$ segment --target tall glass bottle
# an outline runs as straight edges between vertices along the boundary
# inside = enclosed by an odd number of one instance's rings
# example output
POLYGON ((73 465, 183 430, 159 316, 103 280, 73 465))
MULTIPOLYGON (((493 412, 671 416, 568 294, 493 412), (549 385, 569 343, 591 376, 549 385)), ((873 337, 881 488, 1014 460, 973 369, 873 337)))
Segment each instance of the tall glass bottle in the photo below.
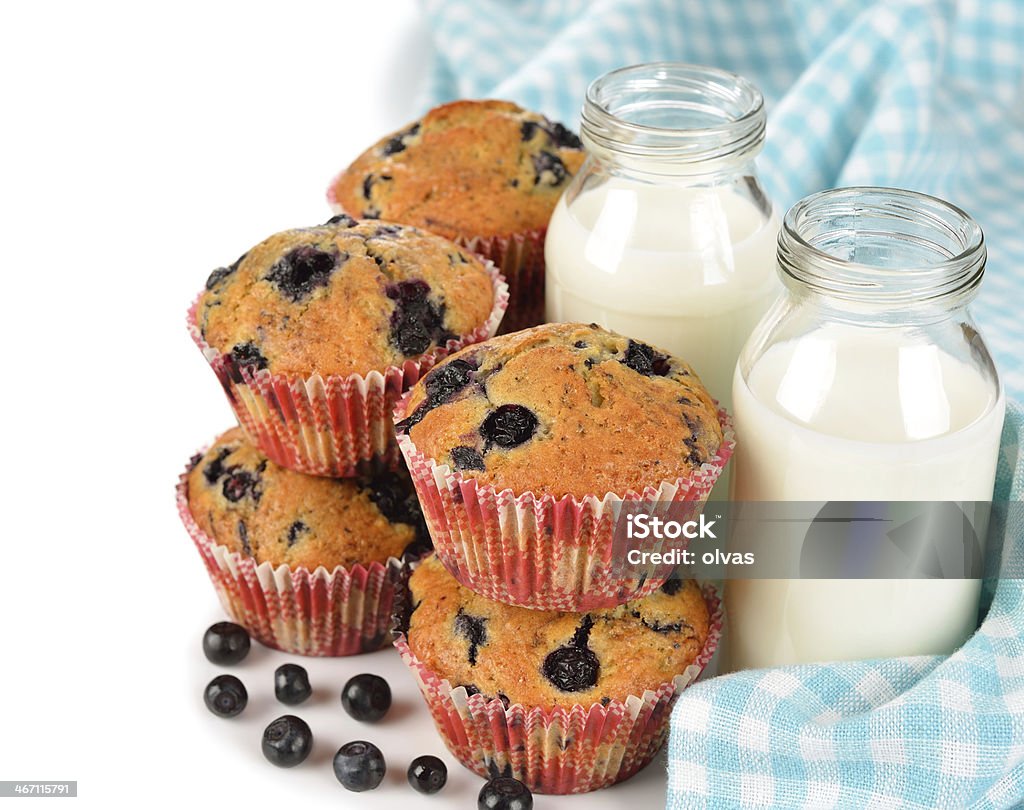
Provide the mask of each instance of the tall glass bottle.
POLYGON ((713 396, 729 408, 733 367, 745 339, 780 290, 774 271, 778 220, 756 176, 754 160, 764 141, 765 117, 762 95, 750 82, 735 74, 703 66, 659 62, 614 70, 591 83, 582 111, 581 136, 589 156, 556 207, 546 238, 546 314, 549 321, 591 321, 665 349, 692 364, 713 396))

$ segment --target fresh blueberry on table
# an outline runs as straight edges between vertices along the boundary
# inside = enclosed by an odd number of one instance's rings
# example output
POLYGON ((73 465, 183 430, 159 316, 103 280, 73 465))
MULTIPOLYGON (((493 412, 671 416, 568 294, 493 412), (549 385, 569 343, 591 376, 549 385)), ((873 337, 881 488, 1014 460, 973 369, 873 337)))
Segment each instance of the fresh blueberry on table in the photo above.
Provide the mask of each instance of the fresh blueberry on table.
POLYGON ((497 777, 487 782, 480 791, 478 798, 478 810, 532 810, 533 804, 533 797, 526 785, 516 779, 509 777, 497 777))
POLYGON ((424 755, 413 760, 408 769, 407 776, 410 785, 417 791, 428 795, 439 792, 445 785, 447 780, 447 769, 443 761, 434 756, 424 755))
POLYGON ((359 792, 376 789, 382 781, 386 772, 386 764, 380 749, 371 743, 364 741, 352 741, 339 748, 333 760, 333 768, 337 779, 348 791, 359 792))
POLYGON ((209 661, 218 665, 232 665, 240 662, 248 655, 250 648, 250 638, 246 630, 241 625, 225 621, 216 623, 207 629, 203 637, 202 645, 204 654, 209 661))
POLYGON ((298 765, 307 758, 312 748, 313 736, 309 725, 300 718, 292 715, 285 715, 273 721, 264 731, 262 741, 262 751, 267 760, 278 767, 289 768, 298 765))
POLYGON ((346 712, 355 719, 364 722, 377 722, 388 712, 392 701, 391 690, 386 680, 376 675, 365 673, 353 677, 344 686, 341 693, 341 702, 346 712))
POLYGON ((301 703, 311 696, 312 690, 306 669, 299 665, 292 663, 286 663, 276 668, 274 677, 275 695, 279 701, 288 705, 296 705, 301 703))
POLYGON ((204 693, 204 700, 206 705, 211 712, 221 717, 229 718, 234 717, 241 713, 247 705, 248 695, 244 684, 235 676, 226 674, 215 677, 207 686, 204 693))

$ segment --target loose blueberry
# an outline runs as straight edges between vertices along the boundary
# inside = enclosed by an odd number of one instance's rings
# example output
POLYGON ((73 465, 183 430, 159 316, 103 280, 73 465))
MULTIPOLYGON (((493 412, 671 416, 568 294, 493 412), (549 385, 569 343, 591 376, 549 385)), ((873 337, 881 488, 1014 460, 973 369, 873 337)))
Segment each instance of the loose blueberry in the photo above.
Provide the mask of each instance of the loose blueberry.
POLYGON ((469 642, 467 655, 470 666, 476 666, 477 660, 478 648, 486 644, 488 640, 486 624, 487 620, 483 617, 474 616, 467 614, 460 608, 454 620, 454 631, 469 642))
POLYGON ((562 160, 551 152, 541 150, 532 159, 535 171, 534 185, 546 184, 552 186, 558 186, 566 179, 568 173, 562 160))
POLYGON ((293 715, 285 715, 273 721, 264 731, 262 741, 262 750, 266 760, 279 767, 293 767, 304 761, 308 756, 312 748, 313 740, 311 729, 305 721, 293 715))
POLYGON ((274 677, 275 695, 279 701, 288 705, 296 705, 301 703, 311 696, 312 690, 306 669, 299 665, 292 663, 287 663, 278 667, 275 671, 274 677))
POLYGON ((482 456, 476 449, 466 446, 455 446, 451 451, 453 465, 456 470, 474 470, 481 471, 485 470, 484 460, 482 456))
POLYGON ((457 393, 470 384, 476 369, 473 364, 462 359, 454 359, 427 374, 423 382, 431 409, 449 400, 457 393))
POLYGON ((324 225, 341 225, 344 227, 353 227, 358 224, 356 220, 347 214, 343 213, 331 217, 324 225))
POLYGON ((531 439, 538 426, 538 420, 534 413, 524 406, 513 404, 501 405, 484 420, 479 432, 487 442, 506 449, 518 446, 531 439))
POLYGON ((391 690, 386 680, 376 675, 365 673, 353 677, 344 686, 341 693, 341 702, 346 712, 355 719, 364 722, 377 722, 388 712, 392 701, 391 690))
POLYGON ((279 291, 294 302, 298 302, 309 296, 316 288, 326 285, 336 267, 348 258, 346 254, 329 253, 309 245, 305 245, 292 250, 275 263, 265 278, 277 286, 279 291))
POLYGON ((221 717, 229 718, 234 717, 241 713, 247 705, 248 695, 243 683, 236 677, 232 675, 219 675, 209 682, 204 693, 204 700, 207 707, 211 712, 221 717))
POLYGON ((243 660, 249 652, 251 644, 249 635, 245 629, 239 625, 232 622, 225 621, 216 623, 209 627, 204 634, 202 642, 203 651, 207 659, 214 664, 223 665, 231 665, 236 664, 243 660))
POLYGON ((532 794, 525 784, 514 778, 505 776, 493 778, 482 787, 478 797, 478 810, 532 810, 533 804, 532 794))
POLYGON ((381 783, 386 773, 386 764, 380 749, 371 743, 364 741, 352 741, 339 748, 333 760, 333 768, 337 779, 347 790, 358 792, 376 789, 381 783))
POLYGON ((447 779, 447 769, 443 761, 434 756, 424 755, 413 760, 408 769, 407 776, 410 785, 418 792, 429 795, 437 793, 445 786, 447 779))
POLYGON ((621 362, 633 370, 645 376, 664 376, 669 373, 670 368, 667 356, 657 352, 649 345, 636 341, 630 340, 624 358, 621 362))
POLYGON ((238 366, 243 367, 249 367, 257 369, 263 369, 267 367, 268 362, 254 342, 246 342, 234 346, 231 350, 231 357, 238 366))
POLYGON ((593 626, 593 619, 589 616, 585 616, 570 642, 548 654, 542 665, 542 672, 546 679, 561 691, 569 693, 589 690, 597 684, 600 666, 598 658, 588 645, 590 631, 593 626))
POLYGON ((385 291, 388 297, 395 301, 395 308, 390 318, 391 340, 405 356, 419 355, 426 351, 436 339, 439 343, 448 336, 443 327, 444 305, 436 306, 428 299, 429 285, 424 281, 417 279, 402 281, 388 286, 385 291))

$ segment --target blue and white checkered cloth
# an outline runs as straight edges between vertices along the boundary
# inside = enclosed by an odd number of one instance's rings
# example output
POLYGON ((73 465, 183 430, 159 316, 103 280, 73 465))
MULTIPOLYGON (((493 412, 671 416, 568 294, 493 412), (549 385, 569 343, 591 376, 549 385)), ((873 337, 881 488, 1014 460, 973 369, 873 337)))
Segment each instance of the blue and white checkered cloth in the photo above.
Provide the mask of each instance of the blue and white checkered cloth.
MULTIPOLYGON (((682 694, 674 711, 669 747, 669 807, 876 808, 1006 808, 1024 805, 1024 580, 994 578, 986 582, 986 594, 994 597, 980 630, 954 655, 791 667, 743 672, 699 683, 682 694)), ((1024 410, 1011 404, 1004 428, 995 499, 1020 502, 1024 497, 1024 410)), ((1019 512, 992 525, 986 552, 1016 574, 1024 563, 1024 539, 1019 512)))
POLYGON ((1024 0, 547 0, 425 0, 422 4, 432 31, 436 59, 423 105, 459 97, 505 97, 575 126, 588 82, 612 68, 642 62, 674 60, 714 65, 743 74, 759 85, 767 100, 768 130, 759 168, 767 189, 782 211, 807 194, 828 187, 858 185, 898 186, 934 194, 966 209, 984 228, 990 249, 989 271, 974 310, 1011 396, 1024 400, 1024 319, 1017 307, 1024 299, 1024 0))
MULTIPOLYGON (((868 184, 907 187, 948 199, 971 213, 986 231, 990 254, 987 278, 974 309, 1010 394, 1024 399, 1024 318, 1016 310, 1024 295, 1024 0, 619 0, 422 0, 434 39, 436 60, 423 106, 456 97, 506 97, 573 125, 589 81, 614 67, 662 59, 711 64, 744 74, 761 86, 768 104, 768 135, 758 166, 769 192, 782 210, 806 194, 826 187, 868 184)), ((710 679, 685 691, 675 709, 669 748, 668 807, 998 808, 1024 806, 1024 581, 1006 579, 987 582, 991 606, 979 632, 955 655, 763 670, 710 679)), ((995 498, 1020 501, 1024 495, 1024 411, 1012 404, 1007 415, 995 498)), ((995 525, 987 553, 1014 555, 1014 570, 1021 570, 1024 538, 995 525)))

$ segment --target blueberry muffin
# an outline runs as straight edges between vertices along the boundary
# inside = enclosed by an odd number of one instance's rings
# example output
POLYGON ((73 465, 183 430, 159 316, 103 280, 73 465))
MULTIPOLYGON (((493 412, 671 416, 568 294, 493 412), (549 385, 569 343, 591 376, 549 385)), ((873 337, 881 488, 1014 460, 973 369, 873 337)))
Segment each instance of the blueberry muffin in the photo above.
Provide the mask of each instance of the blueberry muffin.
POLYGON ((221 354, 229 356, 236 366, 291 376, 366 374, 417 359, 451 339, 472 333, 487 322, 495 305, 494 283, 484 263, 470 252, 438 236, 411 227, 375 221, 360 222, 341 214, 319 227, 293 229, 270 236, 230 266, 212 271, 195 311, 195 323, 203 340, 221 354))
POLYGON ((504 329, 508 331, 540 323, 543 305, 543 236, 557 201, 585 158, 579 138, 561 124, 502 100, 463 100, 436 107, 422 118, 372 145, 335 179, 327 195, 336 210, 367 218, 377 217, 421 227, 467 245, 492 259, 505 275, 510 287, 511 301, 504 329))
POLYGON ((454 687, 465 686, 468 692, 500 698, 503 703, 547 708, 621 701, 670 681, 698 659, 710 634, 711 620, 702 592, 693 580, 669 580, 653 595, 609 609, 597 610, 583 614, 530 610, 489 601, 460 585, 433 555, 422 563, 409 578, 411 614, 408 618, 407 642, 410 650, 427 668, 454 687))
POLYGON ((644 487, 686 476, 714 458, 724 439, 716 405, 691 368, 680 359, 592 324, 549 324, 477 344, 451 356, 414 386, 399 415, 398 431, 408 435, 418 452, 478 482, 518 493, 603 497, 607 493, 643 492, 644 487))
POLYGON ((435 108, 419 120, 383 138, 363 153, 333 182, 331 199, 346 212, 368 218, 381 218, 419 226, 451 239, 469 235, 500 235, 545 228, 565 185, 585 158, 579 138, 561 125, 504 100, 455 101, 435 108))
POLYGON ((246 441, 240 429, 234 428, 221 435, 203 455, 195 457, 187 479, 188 508, 198 528, 215 542, 263 563, 315 570, 319 565, 329 569, 385 561, 407 554, 418 557, 429 548, 429 539, 409 477, 403 470, 361 479, 337 479, 308 476, 277 466, 246 441))

